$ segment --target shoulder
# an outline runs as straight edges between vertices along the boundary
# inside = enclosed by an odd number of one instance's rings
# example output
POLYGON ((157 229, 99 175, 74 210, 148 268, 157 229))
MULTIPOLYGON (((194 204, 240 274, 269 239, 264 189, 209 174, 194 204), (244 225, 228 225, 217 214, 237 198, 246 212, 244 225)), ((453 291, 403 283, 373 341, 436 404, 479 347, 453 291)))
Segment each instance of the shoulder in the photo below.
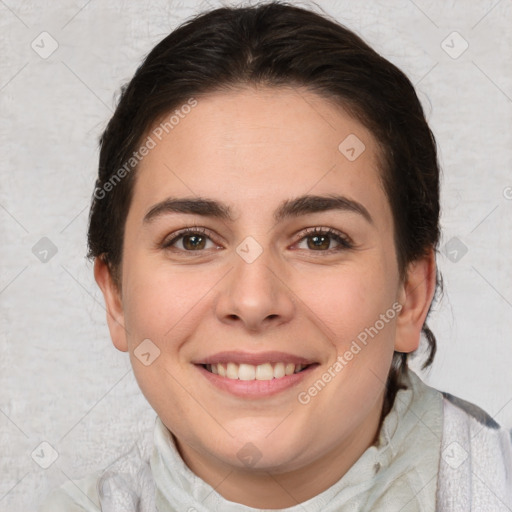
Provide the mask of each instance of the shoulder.
POLYGON ((507 508, 512 504, 512 430, 501 427, 489 414, 476 405, 447 393, 443 392, 443 430, 438 485, 438 495, 442 511, 469 510, 475 511, 494 510, 511 510, 507 508), (465 503, 468 507, 456 508, 454 503, 465 503))
POLYGON ((65 483, 53 491, 45 500, 39 509, 39 512, 97 512, 101 510, 97 486, 97 482, 102 472, 96 472, 81 479, 69 481, 65 483))
MULTIPOLYGON (((134 443, 106 468, 95 472, 83 478, 68 481, 56 489, 46 498, 38 512, 100 512, 103 506, 109 508, 112 502, 121 500, 120 503, 136 503, 140 498, 151 504, 153 489, 149 459, 153 446, 153 436, 155 424, 151 428, 142 430, 134 443)), ((139 510, 134 504, 133 510, 139 510)), ((127 506, 126 510, 133 509, 127 506)))
POLYGON ((444 440, 454 442, 459 439, 460 443, 464 442, 471 451, 471 455, 484 454, 502 459, 508 468, 512 468, 512 429, 508 429, 501 426, 485 411, 476 405, 443 391, 444 426, 443 433, 444 440))
POLYGON ((500 425, 485 411, 476 405, 446 392, 442 392, 445 403, 448 408, 455 407, 466 414, 469 417, 484 426, 493 429, 500 429, 500 425))

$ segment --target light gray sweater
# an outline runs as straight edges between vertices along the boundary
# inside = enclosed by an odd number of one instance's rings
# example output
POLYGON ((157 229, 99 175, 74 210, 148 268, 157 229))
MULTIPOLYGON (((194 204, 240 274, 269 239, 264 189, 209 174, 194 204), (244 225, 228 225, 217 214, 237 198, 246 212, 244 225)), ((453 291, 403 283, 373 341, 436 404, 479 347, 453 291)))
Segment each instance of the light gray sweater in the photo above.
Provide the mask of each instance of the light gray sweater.
MULTIPOLYGON (((331 487, 306 502, 281 510, 281 512, 435 512, 512 512, 512 432, 502 428, 488 415, 475 405, 429 387, 410 370, 406 390, 398 390, 392 410, 384 420, 377 445, 369 447, 343 477, 331 487)), ((177 451, 173 437, 157 416, 152 439, 143 439, 107 469, 80 480, 66 483, 48 497, 39 512, 262 512, 260 510, 226 500, 188 468, 177 451)))

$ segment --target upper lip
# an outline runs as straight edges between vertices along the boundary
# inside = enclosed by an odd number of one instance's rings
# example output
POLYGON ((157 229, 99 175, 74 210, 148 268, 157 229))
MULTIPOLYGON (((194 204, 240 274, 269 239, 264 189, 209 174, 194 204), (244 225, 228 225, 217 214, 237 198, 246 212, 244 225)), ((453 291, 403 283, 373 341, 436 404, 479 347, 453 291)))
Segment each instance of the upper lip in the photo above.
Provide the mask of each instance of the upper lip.
POLYGON ((276 363, 280 362, 307 365, 315 363, 316 361, 292 354, 278 351, 270 351, 257 353, 253 353, 237 351, 222 351, 191 362, 194 364, 205 364, 232 363, 240 364, 241 363, 250 364, 255 366, 266 363, 276 363))

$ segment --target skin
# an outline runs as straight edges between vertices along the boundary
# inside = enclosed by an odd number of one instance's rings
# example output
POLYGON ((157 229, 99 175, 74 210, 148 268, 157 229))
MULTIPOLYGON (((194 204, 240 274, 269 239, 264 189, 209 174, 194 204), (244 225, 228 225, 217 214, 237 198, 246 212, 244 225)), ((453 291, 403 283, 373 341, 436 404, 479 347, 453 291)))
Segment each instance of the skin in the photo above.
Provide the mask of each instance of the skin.
POLYGON ((198 98, 198 105, 140 162, 133 196, 126 222, 120 289, 115 286, 107 266, 98 258, 95 262, 95 277, 105 297, 109 329, 115 347, 129 353, 140 389, 174 437, 185 464, 226 499, 257 508, 285 508, 314 497, 338 481, 375 440, 393 351, 415 351, 435 288, 435 264, 433 251, 408 266, 405 280, 400 280, 394 243, 392 213, 380 180, 378 143, 370 132, 340 107, 304 89, 243 88, 232 93, 220 92, 198 98), (272 397, 253 399, 231 396, 215 388, 191 362, 224 350, 255 352, 276 350, 303 356, 320 363, 303 382, 272 397), (282 202, 308 193, 321 196, 337 193, 363 205, 372 217, 372 223, 356 212, 335 210, 312 213, 275 222, 272 214, 282 202), (364 329, 371 326, 398 301, 403 308, 308 404, 301 404, 296 397, 318 380, 364 329), (221 200, 233 210, 233 222, 186 213, 167 213, 144 223, 144 216, 153 206, 169 197, 199 197, 221 200), (168 249, 160 244, 185 226, 205 227, 208 237, 199 251, 183 237, 168 249), (304 228, 330 228, 349 237, 354 246, 346 249, 332 238, 318 249, 304 228), (362 155, 350 162, 337 148, 349 134, 354 134, 366 145, 362 155), (161 355, 146 367, 134 355, 134 350, 147 337, 159 348, 161 355), (241 258, 235 249, 250 235, 264 251, 251 264, 241 258), (245 443, 253 443, 262 458, 251 468, 236 456, 245 443))

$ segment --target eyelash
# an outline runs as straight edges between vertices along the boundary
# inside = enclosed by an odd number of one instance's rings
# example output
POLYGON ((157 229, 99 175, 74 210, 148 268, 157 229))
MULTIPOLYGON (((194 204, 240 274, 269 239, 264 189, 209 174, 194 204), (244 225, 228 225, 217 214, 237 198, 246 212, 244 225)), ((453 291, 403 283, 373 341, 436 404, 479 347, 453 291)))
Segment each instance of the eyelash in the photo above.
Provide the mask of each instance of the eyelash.
MULTIPOLYGON (((332 252, 336 252, 353 248, 354 246, 349 237, 331 228, 323 228, 315 227, 313 228, 307 228, 300 233, 300 237, 296 243, 300 242, 308 237, 319 236, 327 236, 339 243, 340 247, 332 249, 315 251, 313 249, 307 252, 315 252, 331 254, 332 252)), ((207 229, 197 226, 191 226, 183 229, 174 234, 171 239, 166 239, 161 245, 161 249, 171 249, 176 242, 185 236, 190 235, 202 235, 214 242, 207 229)), ((200 253, 205 250, 192 251, 181 249, 176 249, 181 252, 193 253, 195 252, 200 253)))

